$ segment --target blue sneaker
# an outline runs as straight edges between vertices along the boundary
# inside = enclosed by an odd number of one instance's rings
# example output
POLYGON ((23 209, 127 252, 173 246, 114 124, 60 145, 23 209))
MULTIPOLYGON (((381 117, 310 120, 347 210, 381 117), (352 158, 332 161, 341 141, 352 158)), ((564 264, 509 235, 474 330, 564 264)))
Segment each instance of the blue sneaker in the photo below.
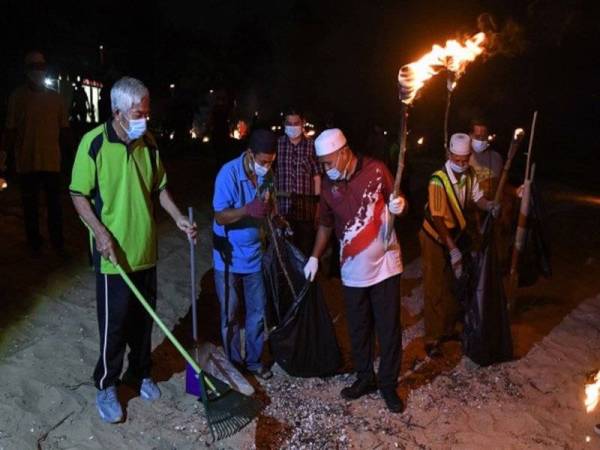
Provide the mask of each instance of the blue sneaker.
POLYGON ((144 400, 151 401, 158 400, 161 396, 161 392, 155 382, 150 378, 143 378, 140 389, 140 395, 144 400))
POLYGON ((107 389, 97 391, 96 402, 97 408, 100 416, 105 422, 112 423, 116 423, 121 421, 123 417, 123 412, 117 397, 116 386, 109 386, 107 389))

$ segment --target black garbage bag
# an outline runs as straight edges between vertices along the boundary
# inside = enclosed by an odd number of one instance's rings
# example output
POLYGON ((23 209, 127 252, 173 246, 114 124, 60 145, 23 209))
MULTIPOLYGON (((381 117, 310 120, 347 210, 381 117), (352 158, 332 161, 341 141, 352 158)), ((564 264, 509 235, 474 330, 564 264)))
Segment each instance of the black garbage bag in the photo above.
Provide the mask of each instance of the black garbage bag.
POLYGON ((519 278, 518 283, 519 287, 524 287, 533 285, 541 276, 547 279, 552 277, 551 257, 550 249, 544 233, 543 223, 543 219, 545 215, 541 198, 534 182, 531 186, 531 201, 524 246, 520 257, 518 270, 519 278))
POLYGON ((342 362, 341 356, 332 321, 325 303, 321 289, 317 282, 307 282, 303 273, 303 268, 307 258, 286 239, 278 236, 272 238, 263 258, 263 267, 265 274, 268 299, 273 312, 270 325, 275 325, 269 335, 271 352, 276 362, 290 375, 301 377, 320 377, 335 374, 342 362))
POLYGON ((495 236, 493 231, 494 221, 489 214, 484 221, 482 236, 482 244, 480 249, 472 258, 468 253, 464 263, 463 274, 460 279, 456 281, 455 293, 464 308, 463 351, 465 355, 481 366, 485 366, 510 360, 513 355, 510 323, 501 271, 497 259, 495 236))

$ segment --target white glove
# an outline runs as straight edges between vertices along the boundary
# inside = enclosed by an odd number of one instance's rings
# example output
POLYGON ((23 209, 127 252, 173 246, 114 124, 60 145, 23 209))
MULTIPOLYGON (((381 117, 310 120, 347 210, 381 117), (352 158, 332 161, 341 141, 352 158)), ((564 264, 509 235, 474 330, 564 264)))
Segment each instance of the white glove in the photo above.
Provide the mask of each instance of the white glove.
POLYGON ((318 269, 319 261, 317 257, 311 256, 308 260, 308 261, 304 267, 303 271, 304 271, 305 278, 310 281, 314 281, 318 269))
POLYGON ((458 248, 454 248, 449 252, 451 264, 456 278, 460 278, 462 274, 462 255, 459 249, 458 248))
POLYGON ((499 203, 493 201, 489 201, 486 207, 487 211, 491 213, 494 218, 497 218, 500 214, 501 207, 499 203))
POLYGON ((398 215, 402 214, 405 208, 406 204, 406 202, 404 198, 400 196, 396 197, 395 198, 393 194, 390 194, 390 196, 388 206, 389 212, 394 215, 398 215))

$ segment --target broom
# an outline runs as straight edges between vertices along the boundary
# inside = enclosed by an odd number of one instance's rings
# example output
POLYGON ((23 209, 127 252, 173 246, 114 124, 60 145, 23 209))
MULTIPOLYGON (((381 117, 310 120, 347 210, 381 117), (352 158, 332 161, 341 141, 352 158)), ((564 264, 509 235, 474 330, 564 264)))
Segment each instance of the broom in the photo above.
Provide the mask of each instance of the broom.
MULTIPOLYGON (((196 372, 201 385, 200 398, 204 406, 207 420, 213 442, 233 435, 247 425, 259 414, 261 407, 260 403, 251 397, 246 396, 232 389, 225 383, 205 373, 188 352, 184 348, 158 316, 120 265, 116 263, 114 267, 144 308, 185 360, 196 372)), ((92 234, 91 228, 84 222, 92 234)))

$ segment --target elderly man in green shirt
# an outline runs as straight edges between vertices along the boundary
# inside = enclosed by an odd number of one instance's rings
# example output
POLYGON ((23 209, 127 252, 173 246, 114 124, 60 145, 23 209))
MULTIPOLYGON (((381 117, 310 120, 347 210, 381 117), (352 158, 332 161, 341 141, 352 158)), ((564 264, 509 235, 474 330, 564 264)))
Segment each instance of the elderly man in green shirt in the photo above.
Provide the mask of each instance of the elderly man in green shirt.
POLYGON ((160 390, 150 376, 151 362, 151 339, 152 321, 117 273, 114 264, 118 263, 129 273, 132 280, 154 308, 156 301, 156 277, 157 243, 153 196, 157 193, 160 204, 171 216, 179 228, 194 239, 197 228, 178 210, 167 189, 167 179, 154 138, 145 130, 150 108, 149 92, 142 82, 133 78, 125 77, 116 82, 111 90, 112 119, 83 136, 76 155, 70 188, 72 200, 79 215, 93 231, 95 238, 94 260, 97 276, 96 286, 97 308, 100 338, 100 356, 94 372, 95 384, 98 390, 96 401, 99 414, 104 421, 114 423, 122 421, 123 413, 116 394, 116 384, 121 373, 126 346, 130 348, 128 369, 123 378, 140 385, 140 397, 150 401, 160 398, 160 390))

